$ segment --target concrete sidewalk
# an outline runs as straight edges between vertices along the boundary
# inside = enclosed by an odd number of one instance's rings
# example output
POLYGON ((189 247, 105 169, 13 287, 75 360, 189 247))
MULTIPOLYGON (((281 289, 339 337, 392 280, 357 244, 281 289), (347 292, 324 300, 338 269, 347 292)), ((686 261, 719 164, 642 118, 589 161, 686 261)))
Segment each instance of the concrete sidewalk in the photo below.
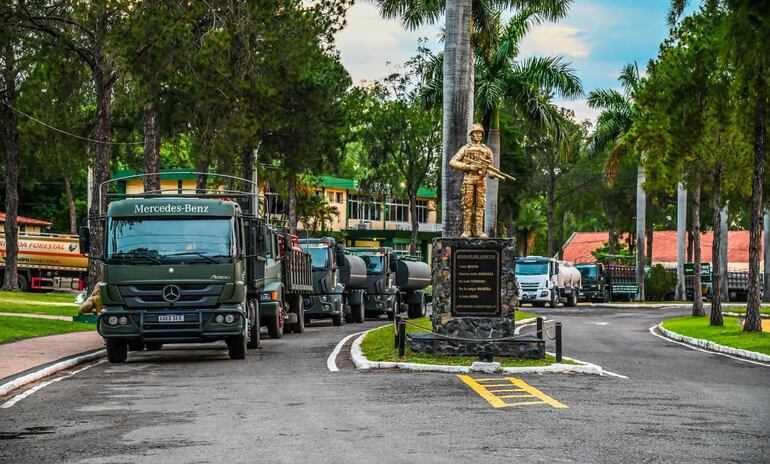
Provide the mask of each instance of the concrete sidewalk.
POLYGON ((16 376, 25 371, 85 352, 103 348, 104 342, 97 332, 78 332, 33 338, 0 345, 0 384, 4 383, 8 378, 16 376))

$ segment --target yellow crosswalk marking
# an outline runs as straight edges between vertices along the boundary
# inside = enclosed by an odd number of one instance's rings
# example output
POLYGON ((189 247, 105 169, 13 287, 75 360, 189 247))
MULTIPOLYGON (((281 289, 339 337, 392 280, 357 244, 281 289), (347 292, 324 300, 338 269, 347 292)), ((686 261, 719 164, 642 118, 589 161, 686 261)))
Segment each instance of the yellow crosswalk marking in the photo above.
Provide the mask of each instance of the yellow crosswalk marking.
POLYGON ((496 408, 531 405, 546 404, 559 409, 565 409, 569 407, 545 394, 536 388, 519 379, 511 377, 495 378, 485 378, 475 379, 467 375, 458 375, 459 378, 478 394, 496 408), (536 401, 521 401, 510 403, 503 400, 512 398, 531 398, 536 401), (521 394, 515 394, 497 395, 497 393, 506 393, 509 392, 521 392, 521 394), (485 382, 499 382, 494 384, 485 383, 485 382), (516 387, 514 388, 498 388, 500 387, 516 387))

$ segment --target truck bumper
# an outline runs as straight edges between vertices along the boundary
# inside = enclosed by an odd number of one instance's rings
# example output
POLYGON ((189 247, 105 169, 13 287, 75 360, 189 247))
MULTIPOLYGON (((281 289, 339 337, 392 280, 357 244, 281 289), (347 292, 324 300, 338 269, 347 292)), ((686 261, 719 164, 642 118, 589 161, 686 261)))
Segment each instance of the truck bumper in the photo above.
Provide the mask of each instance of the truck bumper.
POLYGON ((522 303, 526 303, 541 302, 546 303, 551 300, 551 294, 550 290, 536 289, 538 290, 522 290, 520 301, 522 303))
POLYGON ((341 294, 312 294, 303 296, 304 312, 305 317, 315 319, 330 318, 340 314, 343 310, 341 294))
POLYGON ((582 289, 579 293, 579 301, 601 301, 603 298, 603 292, 598 289, 582 289))
POLYGON ((247 318, 244 310, 236 305, 214 309, 203 309, 191 310, 187 309, 171 310, 127 310, 123 308, 109 307, 104 309, 97 321, 97 332, 106 339, 110 338, 123 339, 127 341, 171 343, 211 342, 244 334, 247 318), (232 315, 235 319, 230 323, 216 320, 219 315, 223 316, 232 315))
POLYGON ((365 309, 366 312, 382 314, 383 313, 392 313, 396 312, 395 303, 396 294, 367 294, 367 299, 365 309))

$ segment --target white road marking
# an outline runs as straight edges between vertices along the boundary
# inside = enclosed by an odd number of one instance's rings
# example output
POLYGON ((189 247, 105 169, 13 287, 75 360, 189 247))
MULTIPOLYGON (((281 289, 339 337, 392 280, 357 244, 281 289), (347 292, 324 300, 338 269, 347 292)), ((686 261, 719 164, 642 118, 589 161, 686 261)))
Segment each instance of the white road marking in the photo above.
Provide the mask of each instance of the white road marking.
POLYGON ((4 409, 12 407, 12 406, 36 392, 49 385, 60 380, 71 377, 85 370, 102 363, 106 361, 102 360, 74 371, 68 374, 39 384, 15 396, 4 403, 0 407, 4 409))
POLYGON ((348 335, 338 342, 334 349, 327 359, 327 367, 331 372, 335 372, 339 371, 339 370, 336 364, 336 358, 347 341, 353 337, 360 335, 364 333, 364 331, 355 333, 348 335))
POLYGON ((597 322, 593 324, 596 324, 594 325, 605 326, 609 324, 610 323, 606 322, 597 322))
POLYGON ((655 330, 660 324, 649 328, 649 332, 653 335, 657 337, 665 340, 672 343, 676 344, 698 351, 710 354, 718 355, 727 357, 738 361, 745 362, 762 366, 766 367, 770 367, 768 364, 743 358, 734 356, 728 354, 704 349, 682 342, 676 341, 655 332, 655 330))

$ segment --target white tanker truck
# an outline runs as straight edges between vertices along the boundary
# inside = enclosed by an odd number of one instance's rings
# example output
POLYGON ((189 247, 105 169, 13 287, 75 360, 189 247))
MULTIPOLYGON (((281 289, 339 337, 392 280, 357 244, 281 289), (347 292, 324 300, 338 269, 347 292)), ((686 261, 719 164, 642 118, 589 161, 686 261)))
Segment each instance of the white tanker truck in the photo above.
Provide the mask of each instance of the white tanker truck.
POLYGON ((567 306, 576 306, 581 286, 581 273, 569 263, 558 261, 552 258, 536 256, 516 258, 516 278, 521 287, 521 295, 520 302, 525 303, 530 303, 534 306, 543 306, 548 303, 551 307, 556 307, 560 302, 567 306))

